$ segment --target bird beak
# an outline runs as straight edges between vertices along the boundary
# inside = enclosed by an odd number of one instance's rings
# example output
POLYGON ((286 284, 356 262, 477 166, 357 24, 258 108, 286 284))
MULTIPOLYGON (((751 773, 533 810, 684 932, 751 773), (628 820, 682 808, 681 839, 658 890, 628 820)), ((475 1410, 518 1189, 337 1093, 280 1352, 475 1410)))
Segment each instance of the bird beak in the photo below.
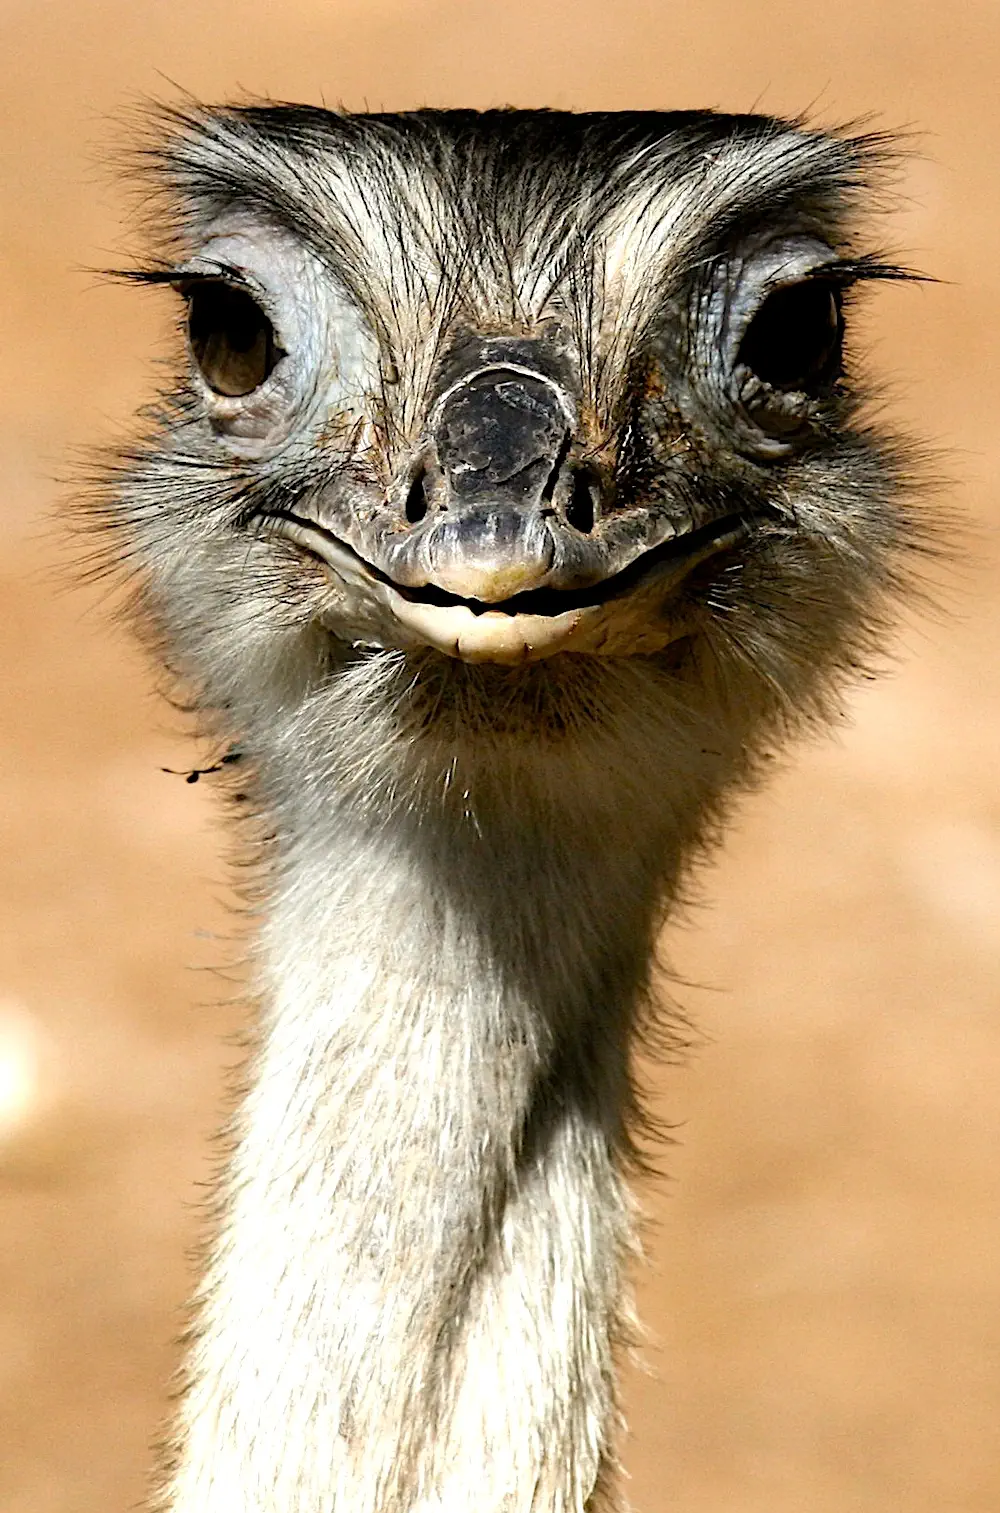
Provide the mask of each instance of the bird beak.
MULTIPOLYGON (((560 501, 566 492, 567 462, 576 427, 575 405, 563 387, 543 374, 523 366, 506 363, 481 368, 463 376, 439 397, 429 417, 422 466, 427 512, 414 526, 404 552, 427 582, 452 595, 486 604, 503 601, 545 584, 557 555, 560 501)), ((385 569, 396 576, 389 561, 385 569)))
POLYGON ((576 404, 557 379, 523 363, 507 360, 482 364, 441 392, 429 415, 415 465, 398 491, 365 515, 349 505, 317 504, 318 519, 272 516, 272 527, 325 563, 331 576, 331 599, 323 619, 333 633, 358 645, 407 648, 429 646, 465 661, 516 664, 570 651, 617 656, 655 652, 691 631, 675 590, 699 563, 742 540, 749 526, 741 516, 695 523, 686 510, 679 521, 666 510, 612 510, 596 488, 582 513, 577 507, 582 470, 576 404))

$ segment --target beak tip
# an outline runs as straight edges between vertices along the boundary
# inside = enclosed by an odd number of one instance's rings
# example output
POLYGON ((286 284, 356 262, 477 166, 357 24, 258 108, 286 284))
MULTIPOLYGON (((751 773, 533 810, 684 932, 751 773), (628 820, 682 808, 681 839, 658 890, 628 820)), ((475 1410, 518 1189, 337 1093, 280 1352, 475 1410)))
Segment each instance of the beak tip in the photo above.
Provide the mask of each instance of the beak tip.
POLYGON ((537 560, 511 563, 467 563, 455 562, 439 568, 432 576, 436 586, 463 599, 489 604, 503 602, 517 595, 543 586, 549 574, 550 562, 537 560))

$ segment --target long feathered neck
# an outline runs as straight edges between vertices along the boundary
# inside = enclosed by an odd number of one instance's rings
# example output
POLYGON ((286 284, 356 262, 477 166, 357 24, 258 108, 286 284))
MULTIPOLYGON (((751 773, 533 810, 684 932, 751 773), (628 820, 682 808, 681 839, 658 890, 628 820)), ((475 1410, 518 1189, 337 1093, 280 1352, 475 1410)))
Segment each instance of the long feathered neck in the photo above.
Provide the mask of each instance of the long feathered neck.
POLYGON ((256 749, 261 801, 274 826, 274 883, 258 950, 262 1029, 252 1088, 238 1116, 221 1226, 204 1289, 167 1506, 179 1513, 409 1513, 413 1510, 581 1510, 608 1478, 614 1420, 612 1357, 622 1318, 620 1267, 630 1241, 629 1206, 619 1176, 630 1106, 628 1049, 646 990, 653 933, 683 857, 734 759, 692 730, 653 668, 585 666, 520 676, 384 658, 341 670, 282 722, 262 711, 247 739, 256 749))

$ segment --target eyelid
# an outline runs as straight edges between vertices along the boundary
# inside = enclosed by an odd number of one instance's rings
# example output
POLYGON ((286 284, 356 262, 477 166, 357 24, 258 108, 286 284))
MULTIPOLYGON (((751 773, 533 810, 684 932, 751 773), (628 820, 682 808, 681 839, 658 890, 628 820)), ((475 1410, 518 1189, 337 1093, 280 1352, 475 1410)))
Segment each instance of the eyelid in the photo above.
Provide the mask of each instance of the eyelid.
POLYGON ((244 271, 230 265, 219 263, 209 267, 185 265, 163 268, 147 268, 116 270, 111 276, 130 283, 147 286, 167 286, 180 290, 182 286, 208 282, 224 283, 243 290, 260 300, 264 292, 244 271))
POLYGON ((164 281, 168 282, 179 292, 184 294, 188 288, 206 284, 221 284, 237 289, 251 297, 266 310, 266 297, 263 290, 242 270, 220 263, 209 269, 201 267, 181 267, 170 271, 164 281))
MULTIPOLYGON (((803 271, 787 283, 791 284, 824 283, 840 290, 850 287, 863 279, 865 275, 853 262, 846 260, 836 260, 814 266, 803 271)), ((783 281, 776 284, 778 288, 785 286, 783 281)))

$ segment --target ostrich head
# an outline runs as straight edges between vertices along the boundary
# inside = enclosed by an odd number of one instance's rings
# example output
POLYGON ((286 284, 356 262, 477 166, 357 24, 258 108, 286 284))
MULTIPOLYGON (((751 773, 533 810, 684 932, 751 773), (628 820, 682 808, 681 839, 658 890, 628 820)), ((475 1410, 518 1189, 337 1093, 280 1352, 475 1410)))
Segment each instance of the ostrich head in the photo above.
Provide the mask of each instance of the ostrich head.
POLYGON ((900 512, 897 450, 858 419, 858 397, 845 347, 845 318, 859 282, 903 275, 859 247, 855 222, 886 153, 882 139, 824 134, 761 116, 436 112, 366 117, 279 106, 176 115, 150 155, 170 208, 157 220, 161 257, 134 278, 172 285, 186 301, 186 375, 159 410, 153 435, 130 456, 114 511, 147 575, 144 605, 204 705, 265 739, 275 716, 313 693, 331 670, 389 650, 409 659, 408 674, 459 690, 527 689, 528 723, 544 688, 616 685, 629 658, 669 675, 672 694, 741 744, 790 716, 815 713, 831 685, 869 652, 897 557, 913 529, 900 512), (472 667, 520 669, 517 678, 472 667))

